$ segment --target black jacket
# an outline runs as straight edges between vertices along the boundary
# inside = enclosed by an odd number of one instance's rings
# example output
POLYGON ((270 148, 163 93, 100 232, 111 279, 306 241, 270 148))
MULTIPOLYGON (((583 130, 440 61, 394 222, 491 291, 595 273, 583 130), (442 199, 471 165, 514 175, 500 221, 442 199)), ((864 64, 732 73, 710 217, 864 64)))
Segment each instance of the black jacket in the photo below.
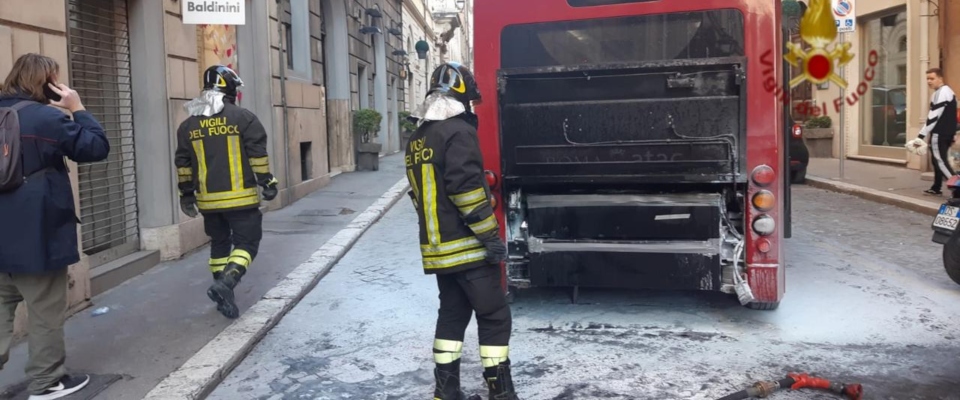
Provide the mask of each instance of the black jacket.
MULTIPOLYGON (((73 118, 56 108, 38 103, 23 107, 18 114, 21 130, 23 173, 27 178, 23 185, 11 192, 0 194, 0 273, 42 273, 65 268, 79 261, 77 226, 77 216, 72 188, 64 157, 77 162, 94 162, 104 160, 109 154, 110 146, 103 129, 91 113, 83 110, 73 114, 73 118)), ((22 100, 30 100, 26 97, 0 97, 0 106, 9 107, 22 100)))
POLYGON ((208 213, 257 208, 261 205, 257 186, 264 184, 272 178, 269 169, 269 161, 266 149, 267 137, 264 127, 252 112, 230 103, 225 103, 224 109, 219 113, 210 117, 192 116, 185 120, 178 129, 175 162, 178 174, 178 185, 182 196, 196 195, 197 207, 201 212, 208 213))
POLYGON ((928 133, 937 134, 941 141, 952 142, 957 130, 957 113, 958 103, 956 95, 949 86, 944 85, 931 95, 931 102, 926 123, 919 135, 921 139, 925 138, 928 133))
POLYGON ((489 201, 490 193, 487 187, 475 125, 460 117, 455 117, 448 120, 424 123, 410 138, 405 157, 408 180, 411 186, 410 194, 418 214, 421 251, 425 273, 445 274, 458 272, 485 265, 486 250, 477 236, 499 235, 499 226, 489 201))

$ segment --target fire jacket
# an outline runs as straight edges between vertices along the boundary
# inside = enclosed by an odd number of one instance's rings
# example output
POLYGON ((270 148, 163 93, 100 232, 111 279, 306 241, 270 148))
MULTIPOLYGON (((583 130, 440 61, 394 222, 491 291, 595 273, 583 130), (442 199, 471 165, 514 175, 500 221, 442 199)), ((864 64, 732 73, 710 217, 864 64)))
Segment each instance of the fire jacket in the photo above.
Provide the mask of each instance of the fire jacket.
POLYGON ((411 188, 409 194, 418 213, 420 244, 424 271, 428 274, 444 274, 458 272, 485 265, 486 250, 480 239, 495 236, 499 241, 499 226, 491 206, 475 127, 460 117, 424 123, 411 137, 405 153, 406 172, 411 188))
POLYGON ((175 159, 178 175, 178 186, 183 196, 196 195, 197 207, 201 212, 212 213, 260 207, 258 187, 273 179, 269 171, 269 161, 266 149, 267 136, 264 127, 252 112, 227 102, 222 111, 210 117, 201 116, 191 116, 180 125, 177 132, 177 147, 175 159))

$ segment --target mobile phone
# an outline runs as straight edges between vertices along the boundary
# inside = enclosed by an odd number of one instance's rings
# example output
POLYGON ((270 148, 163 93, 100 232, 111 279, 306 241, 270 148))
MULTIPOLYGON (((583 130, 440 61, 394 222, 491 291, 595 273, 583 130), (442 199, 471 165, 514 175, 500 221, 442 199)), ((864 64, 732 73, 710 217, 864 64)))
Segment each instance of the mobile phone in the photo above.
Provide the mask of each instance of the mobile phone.
POLYGON ((50 102, 59 101, 63 98, 49 87, 53 82, 49 80, 44 84, 43 90, 45 96, 50 102))

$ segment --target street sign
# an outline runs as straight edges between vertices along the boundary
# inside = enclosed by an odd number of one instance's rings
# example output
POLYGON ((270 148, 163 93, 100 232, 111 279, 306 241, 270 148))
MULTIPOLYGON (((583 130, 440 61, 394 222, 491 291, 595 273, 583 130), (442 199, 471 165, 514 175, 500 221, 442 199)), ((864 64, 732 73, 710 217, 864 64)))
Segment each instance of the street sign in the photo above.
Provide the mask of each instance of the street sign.
POLYGON ((832 0, 833 12, 838 32, 842 33, 849 32, 855 32, 856 25, 855 0, 832 0))
POLYGON ((184 24, 239 25, 245 25, 245 0, 181 0, 182 6, 182 20, 184 24))

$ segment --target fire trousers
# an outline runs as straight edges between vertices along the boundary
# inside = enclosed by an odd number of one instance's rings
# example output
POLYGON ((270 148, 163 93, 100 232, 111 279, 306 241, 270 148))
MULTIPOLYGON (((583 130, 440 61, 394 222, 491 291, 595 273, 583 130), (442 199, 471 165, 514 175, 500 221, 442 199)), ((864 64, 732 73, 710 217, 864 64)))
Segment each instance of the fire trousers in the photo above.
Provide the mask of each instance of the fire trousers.
POLYGON ((493 367, 507 360, 512 321, 510 309, 500 285, 502 271, 498 265, 488 265, 457 273, 437 275, 440 305, 435 337, 434 350, 436 364, 448 364, 459 360, 466 329, 474 312, 477 319, 481 359, 484 367, 493 367))
POLYGON ((230 262, 248 268, 257 254, 262 236, 262 214, 258 208, 251 209, 204 214, 204 224, 205 232, 211 239, 210 270, 214 273, 221 272, 230 262))

